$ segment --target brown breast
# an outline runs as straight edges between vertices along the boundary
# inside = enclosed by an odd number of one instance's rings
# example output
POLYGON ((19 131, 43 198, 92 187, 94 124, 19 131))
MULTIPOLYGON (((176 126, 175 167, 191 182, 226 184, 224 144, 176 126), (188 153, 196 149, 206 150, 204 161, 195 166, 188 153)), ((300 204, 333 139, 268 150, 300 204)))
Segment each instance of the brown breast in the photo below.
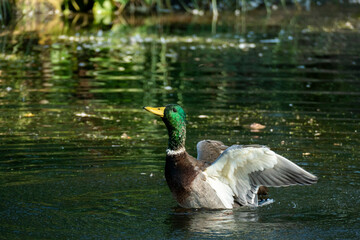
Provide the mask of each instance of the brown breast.
POLYGON ((190 194, 190 185, 200 171, 198 166, 199 162, 185 151, 185 152, 180 154, 174 155, 167 155, 166 159, 165 170, 165 175, 167 183, 173 195, 179 204, 182 204, 190 194))

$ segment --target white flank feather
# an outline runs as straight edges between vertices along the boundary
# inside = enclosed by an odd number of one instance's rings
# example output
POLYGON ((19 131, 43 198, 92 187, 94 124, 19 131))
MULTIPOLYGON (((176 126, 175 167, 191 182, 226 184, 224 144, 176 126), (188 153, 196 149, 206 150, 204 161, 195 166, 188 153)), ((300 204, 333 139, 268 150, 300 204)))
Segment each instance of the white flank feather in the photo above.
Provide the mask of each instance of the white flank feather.
POLYGON ((317 178, 283 157, 276 154, 268 148, 259 146, 244 146, 234 145, 225 150, 217 159, 214 163, 205 170, 209 183, 216 192, 218 196, 226 207, 232 206, 234 196, 236 201, 242 205, 258 205, 256 196, 258 187, 262 185, 267 186, 286 186, 298 184, 310 184, 316 182, 317 178))
POLYGON ((231 188, 223 182, 219 180, 216 178, 208 177, 206 173, 203 174, 206 176, 206 182, 215 190, 216 194, 226 208, 230 209, 233 208, 234 199, 233 194, 233 192, 231 188))

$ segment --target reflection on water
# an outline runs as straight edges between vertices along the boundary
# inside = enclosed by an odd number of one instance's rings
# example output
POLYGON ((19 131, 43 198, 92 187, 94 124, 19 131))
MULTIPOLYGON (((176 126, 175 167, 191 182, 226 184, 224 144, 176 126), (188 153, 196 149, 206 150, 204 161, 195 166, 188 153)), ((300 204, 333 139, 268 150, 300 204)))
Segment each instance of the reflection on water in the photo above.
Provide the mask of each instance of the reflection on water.
POLYGON ((286 239, 288 237, 284 229, 293 230, 300 228, 302 224, 291 221, 280 221, 276 220, 272 222, 267 222, 262 210, 245 208, 245 209, 215 211, 203 210, 177 210, 169 216, 165 223, 171 225, 171 232, 176 234, 179 231, 187 237, 192 237, 196 236, 204 238, 213 237, 214 235, 218 237, 233 238, 231 237, 256 238, 261 239, 274 237, 286 239), (279 232, 283 232, 284 236, 279 236, 279 232))
POLYGON ((358 162, 359 128, 359 32, 358 9, 343 7, 342 11, 329 5, 319 9, 313 8, 311 12, 281 11, 266 17, 265 11, 239 16, 222 16, 214 23, 210 17, 167 16, 121 20, 108 27, 94 25, 74 26, 60 19, 32 22, 24 20, 0 33, 0 155, 0 231, 4 238, 12 239, 87 238, 151 238, 241 238, 308 239, 359 238, 359 193, 360 167, 358 162), (265 144, 320 177, 318 184, 308 187, 270 189, 274 203, 257 209, 240 209, 232 211, 187 211, 176 209, 163 176, 164 158, 167 134, 162 122, 143 112, 142 105, 160 106, 169 103, 180 103, 188 114, 187 150, 194 155, 196 143, 203 139, 217 139, 229 144, 265 144))
POLYGON ((248 230, 246 224, 244 224, 242 229, 239 229, 239 222, 243 223, 256 222, 259 220, 256 210, 241 210, 237 211, 229 210, 214 211, 204 210, 182 210, 178 210, 169 216, 168 222, 172 225, 173 231, 180 229, 187 231, 194 232, 201 232, 209 234, 214 233, 218 233, 223 234, 227 232, 232 231, 236 229, 242 231, 248 230))

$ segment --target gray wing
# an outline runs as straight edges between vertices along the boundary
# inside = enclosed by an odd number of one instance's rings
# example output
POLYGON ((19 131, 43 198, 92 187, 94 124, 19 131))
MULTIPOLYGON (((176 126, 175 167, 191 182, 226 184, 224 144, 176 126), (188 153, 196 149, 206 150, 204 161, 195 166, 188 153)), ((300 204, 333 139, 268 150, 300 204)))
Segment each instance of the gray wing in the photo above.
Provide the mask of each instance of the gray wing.
POLYGON ((275 164, 273 168, 269 168, 262 171, 258 171, 250 173, 250 181, 252 185, 263 185, 269 187, 282 187, 294 185, 308 185, 313 184, 317 182, 317 177, 310 173, 306 171, 297 165, 285 158, 277 154, 276 153, 277 160, 277 164, 275 164))
POLYGON ((220 141, 212 140, 204 140, 197 143, 197 160, 203 161, 208 163, 209 164, 213 163, 220 155, 220 154, 228 148, 228 146, 224 145, 225 144, 220 141))

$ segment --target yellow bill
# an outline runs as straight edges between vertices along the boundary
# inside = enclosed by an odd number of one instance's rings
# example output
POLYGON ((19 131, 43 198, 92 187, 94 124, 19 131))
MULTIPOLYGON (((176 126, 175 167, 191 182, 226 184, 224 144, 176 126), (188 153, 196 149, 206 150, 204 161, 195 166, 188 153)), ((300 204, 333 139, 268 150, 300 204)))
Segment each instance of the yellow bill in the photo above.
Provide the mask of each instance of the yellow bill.
POLYGON ((163 117, 164 117, 164 113, 165 107, 144 107, 144 109, 158 116, 163 117))

